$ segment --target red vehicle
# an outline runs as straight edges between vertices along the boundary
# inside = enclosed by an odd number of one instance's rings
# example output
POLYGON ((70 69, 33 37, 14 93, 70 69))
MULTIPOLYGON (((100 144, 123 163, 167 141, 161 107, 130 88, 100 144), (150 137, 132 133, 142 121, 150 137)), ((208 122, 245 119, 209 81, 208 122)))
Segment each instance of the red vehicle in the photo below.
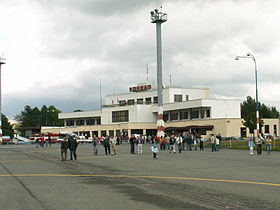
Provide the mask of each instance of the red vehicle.
POLYGON ((5 144, 13 144, 13 140, 9 137, 11 136, 3 136, 2 138, 2 142, 0 142, 0 143, 5 144))

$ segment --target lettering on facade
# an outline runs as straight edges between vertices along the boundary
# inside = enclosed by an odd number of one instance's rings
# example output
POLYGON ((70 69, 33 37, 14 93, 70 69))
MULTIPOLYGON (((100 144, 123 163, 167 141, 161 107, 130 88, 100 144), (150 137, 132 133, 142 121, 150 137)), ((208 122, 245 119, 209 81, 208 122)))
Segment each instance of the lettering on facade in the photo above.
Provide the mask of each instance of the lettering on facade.
POLYGON ((131 92, 135 92, 146 91, 152 89, 152 86, 150 85, 141 85, 139 86, 129 87, 129 91, 131 92))

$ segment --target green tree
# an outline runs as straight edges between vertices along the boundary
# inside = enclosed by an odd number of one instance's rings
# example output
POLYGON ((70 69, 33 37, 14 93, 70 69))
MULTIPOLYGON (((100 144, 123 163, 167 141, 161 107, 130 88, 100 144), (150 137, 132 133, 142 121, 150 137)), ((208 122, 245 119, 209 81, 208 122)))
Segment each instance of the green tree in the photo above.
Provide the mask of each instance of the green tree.
POLYGON ((14 132, 13 127, 8 120, 8 119, 3 113, 2 116, 2 130, 3 136, 10 136, 12 139, 14 136, 14 132))
POLYGON ((61 111, 56 108, 56 107, 52 105, 48 107, 44 104, 41 109, 37 108, 38 107, 33 108, 28 105, 24 107, 24 111, 23 111, 14 118, 19 122, 19 128, 28 127, 34 127, 50 125, 53 126, 62 126, 63 124, 63 120, 58 120, 58 115, 61 111))
MULTIPOLYGON (((251 133, 253 133, 253 132, 256 127, 256 103, 255 99, 254 99, 249 96, 247 96, 246 100, 241 103, 241 116, 244 120, 243 125, 249 128, 251 133)), ((259 104, 259 107, 260 119, 265 118, 277 118, 279 117, 279 113, 275 107, 270 107, 262 103, 263 104, 259 104)), ((261 119, 260 124, 261 128, 263 126, 263 122, 261 119)))

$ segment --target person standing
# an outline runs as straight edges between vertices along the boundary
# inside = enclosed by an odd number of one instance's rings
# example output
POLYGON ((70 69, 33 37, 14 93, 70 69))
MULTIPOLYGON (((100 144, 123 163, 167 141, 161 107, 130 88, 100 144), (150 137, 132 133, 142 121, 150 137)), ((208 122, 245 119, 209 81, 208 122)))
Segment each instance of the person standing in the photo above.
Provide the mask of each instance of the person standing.
POLYGON ((94 135, 92 143, 93 145, 93 155, 95 155, 95 157, 98 153, 98 137, 97 139, 96 135, 94 135))
POLYGON ((75 159, 76 161, 77 157, 76 150, 78 146, 78 142, 77 141, 73 136, 69 135, 68 140, 69 147, 70 153, 70 160, 71 160, 75 159))
POLYGON ((181 153, 182 151, 182 145, 183 141, 181 135, 179 134, 176 138, 176 142, 178 146, 178 152, 181 153))
POLYGON ((222 138, 220 133, 215 137, 219 140, 219 144, 217 148, 218 150, 221 149, 221 145, 222 141, 221 143, 222 138))
POLYGON ((139 136, 137 139, 138 147, 138 154, 142 154, 143 152, 143 147, 144 141, 143 136, 139 136))
POLYGON ((108 155, 109 154, 110 156, 110 145, 109 138, 107 135, 104 139, 103 144, 105 150, 105 154, 108 155))
POLYGON ((173 153, 171 152, 176 153, 176 148, 175 144, 176 140, 173 134, 170 138, 170 153, 173 153))
POLYGON ((111 136, 109 141, 112 152, 112 155, 116 155, 116 138, 112 136, 111 136))
POLYGON ((257 155, 261 155, 262 153, 262 147, 263 139, 261 135, 262 134, 259 134, 256 139, 257 151, 257 155))
POLYGON ((192 151, 192 146, 191 146, 193 138, 193 135, 189 133, 187 135, 187 140, 186 138, 187 142, 187 150, 192 151))
POLYGON ((52 144, 51 138, 50 134, 49 136, 48 134, 48 139, 49 147, 51 147, 51 142, 52 144))
POLYGON ((204 150, 204 146, 203 143, 204 143, 202 138, 200 136, 199 141, 200 151, 203 151, 204 150))
POLYGON ((251 137, 248 143, 249 149, 249 154, 252 155, 254 154, 253 150, 255 145, 253 139, 253 137, 251 137))
POLYGON ((219 151, 220 143, 220 139, 216 137, 215 139, 216 143, 215 147, 216 145, 216 151, 219 151))
POLYGON ((214 134, 213 133, 210 139, 212 147, 212 152, 216 151, 216 138, 214 134))
POLYGON ((67 151, 69 147, 68 140, 67 142, 67 137, 64 137, 62 141, 60 142, 61 144, 61 160, 64 161, 67 159, 67 151))
POLYGON ((129 140, 130 142, 130 150, 131 154, 135 154, 135 146, 136 140, 135 135, 132 135, 129 140))
POLYGON ((153 155, 153 159, 157 159, 157 154, 159 151, 156 145, 156 143, 154 143, 151 147, 151 148, 153 155))
POLYGON ((197 151, 198 144, 198 140, 196 135, 194 138, 194 150, 197 151))
POLYGON ((170 136, 167 135, 165 138, 166 140, 166 150, 168 150, 169 152, 170 148, 170 136))
POLYGON ((38 148, 40 143, 40 139, 38 138, 36 138, 35 142, 36 148, 38 148))
POLYGON ((268 155, 270 155, 270 153, 272 149, 272 136, 270 135, 269 134, 266 138, 266 147, 268 155))

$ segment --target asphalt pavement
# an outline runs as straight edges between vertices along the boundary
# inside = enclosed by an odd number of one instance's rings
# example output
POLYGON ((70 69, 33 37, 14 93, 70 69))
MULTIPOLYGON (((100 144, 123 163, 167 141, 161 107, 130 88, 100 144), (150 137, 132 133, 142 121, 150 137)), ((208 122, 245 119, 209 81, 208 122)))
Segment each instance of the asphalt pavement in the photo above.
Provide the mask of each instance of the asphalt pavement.
POLYGON ((100 209, 217 209, 280 209, 280 202, 279 198, 280 190, 280 152, 273 152, 269 156, 264 150, 261 156, 250 156, 247 150, 222 150, 212 153, 208 147, 203 151, 183 151, 180 155, 178 152, 174 154, 167 151, 160 151, 157 159, 152 159, 151 144, 144 145, 142 154, 130 154, 129 144, 125 143, 117 147, 117 155, 111 156, 105 156, 103 147, 99 144, 99 151, 97 156, 93 156, 92 144, 80 144, 77 150, 78 159, 74 161, 61 161, 59 143, 47 148, 37 148, 33 145, 0 145, 0 209, 100 209))

